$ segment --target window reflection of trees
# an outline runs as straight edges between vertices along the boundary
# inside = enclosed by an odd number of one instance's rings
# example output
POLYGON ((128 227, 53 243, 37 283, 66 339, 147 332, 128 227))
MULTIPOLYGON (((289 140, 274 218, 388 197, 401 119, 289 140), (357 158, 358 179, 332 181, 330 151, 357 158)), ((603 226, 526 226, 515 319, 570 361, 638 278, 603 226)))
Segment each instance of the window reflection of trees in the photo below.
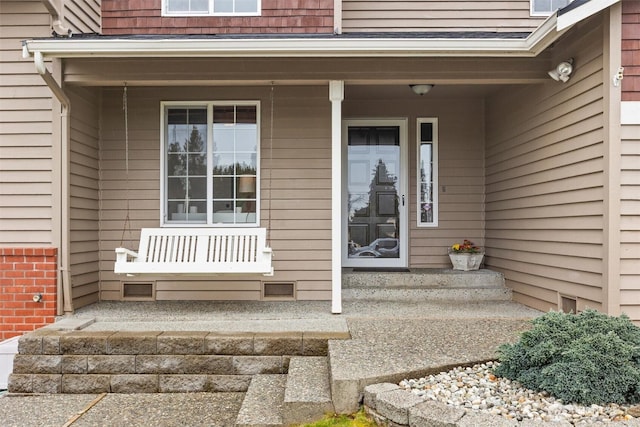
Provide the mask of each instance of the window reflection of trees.
POLYGON ((169 163, 168 168, 170 177, 176 177, 182 188, 182 194, 177 197, 188 199, 190 198, 191 180, 194 176, 206 177, 206 145, 198 128, 193 125, 189 138, 182 143, 177 140, 169 144, 169 163))
POLYGON ((350 215, 349 220, 349 224, 367 224, 370 230, 367 234, 370 241, 357 241, 358 239, 353 236, 349 236, 349 253, 351 253, 358 247, 367 245, 379 237, 393 237, 397 238, 398 232, 398 220, 399 200, 397 184, 398 180, 397 176, 389 171, 388 167, 384 160, 380 158, 372 170, 370 185, 368 194, 349 194, 348 201, 348 207, 350 215), (379 195, 386 193, 393 193, 393 205, 391 208, 378 206, 381 201, 379 195), (394 231, 387 235, 380 236, 377 231, 379 223, 387 223, 394 231), (381 211, 388 212, 392 212, 392 214, 380 214, 381 211))

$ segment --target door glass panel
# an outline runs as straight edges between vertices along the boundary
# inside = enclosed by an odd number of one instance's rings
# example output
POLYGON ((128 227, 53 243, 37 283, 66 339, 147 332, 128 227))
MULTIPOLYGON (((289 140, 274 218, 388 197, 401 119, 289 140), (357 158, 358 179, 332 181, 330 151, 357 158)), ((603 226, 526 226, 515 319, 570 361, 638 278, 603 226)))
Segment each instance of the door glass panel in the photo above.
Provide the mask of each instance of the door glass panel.
POLYGON ((396 126, 349 126, 348 131, 347 173, 348 233, 348 258, 400 258, 400 219, 399 212, 400 192, 398 175, 401 161, 400 152, 400 129, 396 126))

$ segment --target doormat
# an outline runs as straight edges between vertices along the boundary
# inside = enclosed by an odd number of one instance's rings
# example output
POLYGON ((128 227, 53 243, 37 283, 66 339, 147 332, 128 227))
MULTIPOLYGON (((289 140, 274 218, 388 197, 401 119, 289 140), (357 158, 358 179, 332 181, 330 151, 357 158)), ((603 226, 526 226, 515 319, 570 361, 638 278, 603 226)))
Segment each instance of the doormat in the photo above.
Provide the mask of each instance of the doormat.
POLYGON ((409 273, 411 269, 405 268, 369 268, 361 267, 359 268, 353 268, 352 271, 355 272, 394 272, 409 273))

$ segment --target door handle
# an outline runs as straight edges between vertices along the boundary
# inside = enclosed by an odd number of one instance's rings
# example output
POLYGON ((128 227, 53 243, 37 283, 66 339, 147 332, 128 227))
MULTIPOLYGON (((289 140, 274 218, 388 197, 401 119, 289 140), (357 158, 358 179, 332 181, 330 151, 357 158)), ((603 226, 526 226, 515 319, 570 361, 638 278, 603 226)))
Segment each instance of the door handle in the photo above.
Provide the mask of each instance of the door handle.
POLYGON ((402 195, 402 206, 405 206, 405 195, 402 195))

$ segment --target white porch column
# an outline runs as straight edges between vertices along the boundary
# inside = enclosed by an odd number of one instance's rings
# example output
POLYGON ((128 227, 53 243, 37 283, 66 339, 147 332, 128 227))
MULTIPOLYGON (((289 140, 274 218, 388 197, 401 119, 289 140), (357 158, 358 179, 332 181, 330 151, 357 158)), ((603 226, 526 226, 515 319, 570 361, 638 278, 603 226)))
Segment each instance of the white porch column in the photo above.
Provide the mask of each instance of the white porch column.
POLYGON ((342 226, 342 149, 342 102, 344 98, 344 81, 329 81, 329 97, 332 106, 331 119, 331 135, 332 142, 331 146, 332 172, 332 269, 332 313, 339 315, 342 311, 342 232, 341 234, 342 226))

